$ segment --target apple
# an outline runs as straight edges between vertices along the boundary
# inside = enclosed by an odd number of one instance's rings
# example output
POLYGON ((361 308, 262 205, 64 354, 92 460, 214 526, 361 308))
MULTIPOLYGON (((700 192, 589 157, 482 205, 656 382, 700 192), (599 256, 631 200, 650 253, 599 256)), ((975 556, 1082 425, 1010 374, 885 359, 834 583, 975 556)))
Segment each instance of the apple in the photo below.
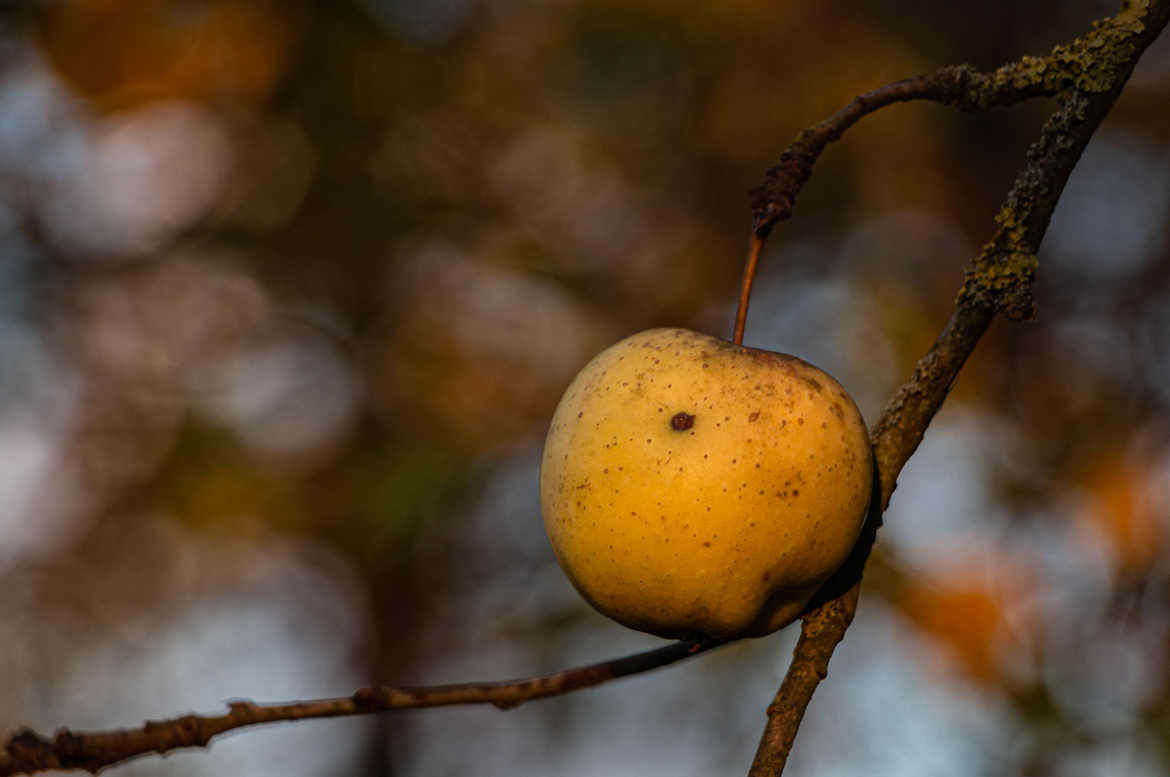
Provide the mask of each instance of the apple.
POLYGON ((686 329, 654 329, 630 336, 596 356, 572 381, 555 411, 544 449, 539 480, 544 524, 558 561, 572 583, 596 609, 624 625, 665 637, 730 639, 771 633, 797 618, 817 590, 847 558, 864 524, 871 497, 874 464, 865 423, 851 398, 833 377, 797 357, 742 346, 686 329))

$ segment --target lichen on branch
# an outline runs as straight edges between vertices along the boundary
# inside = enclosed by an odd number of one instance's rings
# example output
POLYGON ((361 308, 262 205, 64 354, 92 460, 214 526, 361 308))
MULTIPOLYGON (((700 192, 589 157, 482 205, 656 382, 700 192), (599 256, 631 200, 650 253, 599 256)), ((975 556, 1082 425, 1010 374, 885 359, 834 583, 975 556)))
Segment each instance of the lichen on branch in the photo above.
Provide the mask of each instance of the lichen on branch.
MULTIPOLYGON (((1006 81, 1061 86, 1061 102, 1043 128, 996 219, 996 232, 968 268, 954 314, 929 352, 917 364, 914 374, 896 393, 873 428, 874 450, 881 481, 881 505, 884 510, 892 495, 898 474, 921 440, 927 426, 944 401, 957 374, 998 312, 1020 319, 1033 315, 1032 284, 1037 268, 1036 255, 1064 186, 1087 144, 1120 93, 1140 56, 1170 20, 1170 0, 1132 0, 1112 19, 1095 24, 1092 32, 1042 61, 1028 58, 998 71, 1006 81), (1065 74, 1049 82, 1047 73, 1050 66, 1065 74), (1092 57, 1101 67, 1084 65, 1092 57)), ((749 777, 778 777, 783 771, 800 722, 818 684, 826 677, 829 660, 851 622, 858 601, 861 568, 847 568, 853 584, 806 616, 791 664, 769 714, 749 777)))
MULTIPOLYGON (((810 177, 814 163, 827 146, 866 115, 891 104, 919 100, 936 102, 966 111, 983 111, 1039 97, 1050 97, 1069 91, 1086 96, 1108 92, 1118 84, 1118 73, 1126 73, 1151 39, 1146 33, 1158 23, 1151 13, 1150 0, 1131 0, 1115 16, 1094 23, 1089 32, 1067 44, 1056 46, 1048 56, 1025 56, 985 74, 968 65, 945 66, 931 73, 888 84, 855 98, 847 106, 814 127, 804 130, 766 173, 764 181, 750 192, 755 234, 765 238, 778 222, 790 218, 798 193, 810 177)), ((1058 130, 1051 137, 1060 138, 1058 130)))

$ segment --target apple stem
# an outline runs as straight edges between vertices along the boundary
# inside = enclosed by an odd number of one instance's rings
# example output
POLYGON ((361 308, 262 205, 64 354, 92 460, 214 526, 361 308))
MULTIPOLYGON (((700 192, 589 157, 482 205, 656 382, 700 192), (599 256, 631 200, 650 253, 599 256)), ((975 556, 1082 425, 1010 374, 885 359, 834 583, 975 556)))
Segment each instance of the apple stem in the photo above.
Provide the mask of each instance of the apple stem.
POLYGON ((753 230, 743 274, 732 340, 736 345, 742 345, 747 313, 758 260, 763 245, 764 239, 757 231, 753 230))

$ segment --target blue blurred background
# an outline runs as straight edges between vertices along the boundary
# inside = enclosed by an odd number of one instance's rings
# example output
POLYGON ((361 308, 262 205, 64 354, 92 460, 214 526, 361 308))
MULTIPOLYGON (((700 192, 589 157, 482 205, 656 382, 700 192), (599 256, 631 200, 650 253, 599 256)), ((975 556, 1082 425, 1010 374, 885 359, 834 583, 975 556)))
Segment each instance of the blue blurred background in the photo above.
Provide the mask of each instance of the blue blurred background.
MULTIPOLYGON (((594 353, 634 330, 672 324, 728 336, 750 217, 745 194, 798 131, 882 82, 961 62, 987 68, 1072 38, 1114 8, 1099 2, 988 3, 599 0, 351 0, 337 3, 210 0, 71 0, 5 5, 0 18, 0 628, 0 729, 113 728, 191 710, 217 712, 228 697, 274 700, 347 694, 360 685, 500 679, 557 669, 661 644, 591 612, 560 574, 541 529, 536 480, 544 427, 567 381, 594 353)), ((1152 48, 1072 178, 1041 253, 1037 322, 993 326, 901 479, 867 575, 860 611, 800 732, 790 775, 1164 775, 1170 764, 1170 39, 1152 48)), ((946 321, 965 264, 991 234, 992 218, 1049 106, 1043 102, 975 116, 928 105, 896 106, 865 120, 829 152, 765 254, 746 343, 799 354, 840 378, 871 422, 946 321)), ((791 629, 652 674, 513 710, 449 709, 275 727, 231 736, 203 751, 141 760, 110 773, 125 775, 744 775, 795 637, 791 629)))

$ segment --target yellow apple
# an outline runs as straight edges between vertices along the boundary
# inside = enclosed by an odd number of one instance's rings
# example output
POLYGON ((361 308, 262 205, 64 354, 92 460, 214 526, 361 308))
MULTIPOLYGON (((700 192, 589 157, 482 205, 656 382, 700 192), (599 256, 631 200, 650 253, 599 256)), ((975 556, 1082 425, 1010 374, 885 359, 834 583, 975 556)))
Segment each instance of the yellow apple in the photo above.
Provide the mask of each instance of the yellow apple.
POLYGON ((596 356, 571 383, 554 414, 544 449, 540 479, 542 514, 554 551, 569 579, 595 608, 626 626, 668 637, 707 636, 720 639, 765 635, 791 622, 849 554, 863 526, 871 497, 873 466, 869 437, 858 409, 841 385, 827 373, 793 356, 749 348, 684 329, 654 329, 630 336, 596 356))

